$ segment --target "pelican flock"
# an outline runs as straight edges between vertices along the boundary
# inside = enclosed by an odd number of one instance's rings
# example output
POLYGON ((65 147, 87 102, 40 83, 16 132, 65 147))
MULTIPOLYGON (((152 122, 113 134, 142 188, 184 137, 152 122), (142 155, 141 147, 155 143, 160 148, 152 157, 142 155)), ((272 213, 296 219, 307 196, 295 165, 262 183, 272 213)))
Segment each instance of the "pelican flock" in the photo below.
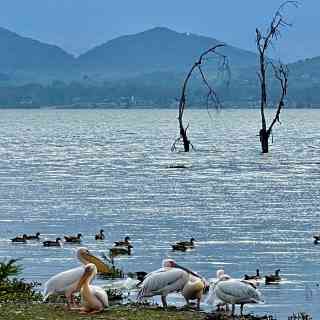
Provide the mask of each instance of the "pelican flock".
MULTIPOLYGON (((108 304, 108 296, 104 289, 91 284, 97 273, 113 275, 113 266, 109 266, 95 256, 86 248, 77 248, 76 257, 81 264, 77 267, 61 272, 53 276, 44 284, 43 295, 43 301, 47 300, 51 295, 62 294, 66 297, 68 307, 74 310, 74 293, 81 292, 81 307, 76 309, 83 313, 94 313, 102 311, 108 304)), ((128 281, 131 273, 137 277, 134 287, 138 289, 137 300, 141 301, 156 296, 160 296, 163 308, 168 308, 167 297, 170 293, 180 293, 185 300, 187 304, 195 300, 197 309, 200 309, 200 303, 204 294, 209 287, 208 282, 200 275, 178 264, 172 259, 164 259, 161 268, 149 273, 144 272, 128 273, 128 281)), ((255 275, 244 275, 244 279, 233 279, 222 270, 217 270, 217 279, 211 287, 207 304, 214 304, 218 306, 226 306, 226 311, 229 311, 229 305, 233 305, 231 315, 235 315, 235 305, 240 305, 240 314, 243 314, 244 305, 263 302, 262 295, 257 288, 258 282, 262 278, 257 268, 255 275)), ((124 240, 115 242, 110 250, 111 262, 117 254, 131 254, 132 245, 128 236, 124 240)), ((40 240, 40 233, 30 236, 25 235, 12 238, 11 241, 24 243, 28 240, 40 240)), ((274 275, 265 275, 265 283, 277 283, 281 281, 278 268, 274 275)), ((194 248, 194 237, 188 241, 177 242, 171 247, 180 246, 189 249, 194 248)), ((62 240, 58 238, 54 241, 47 240, 43 242, 44 246, 62 247, 62 240)), ((80 243, 82 235, 80 233, 75 236, 65 236, 65 242, 80 243)), ((95 236, 96 241, 105 239, 102 228, 95 236)))

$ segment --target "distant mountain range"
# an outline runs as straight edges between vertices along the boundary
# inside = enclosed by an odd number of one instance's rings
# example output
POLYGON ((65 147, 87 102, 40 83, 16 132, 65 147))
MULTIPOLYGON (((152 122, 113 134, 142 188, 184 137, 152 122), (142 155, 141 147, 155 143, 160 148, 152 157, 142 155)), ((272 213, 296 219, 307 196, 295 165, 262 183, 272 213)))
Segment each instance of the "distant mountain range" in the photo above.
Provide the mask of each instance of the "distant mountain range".
MULTIPOLYGON (((191 34, 175 32, 167 28, 158 27, 137 34, 124 36, 114 39, 92 49, 76 58, 59 47, 47 44, 28 38, 22 37, 17 34, 0 27, 0 73, 16 76, 22 76, 27 80, 29 72, 31 82, 33 76, 37 73, 51 80, 56 75, 62 80, 78 79, 85 74, 100 80, 104 79, 121 78, 155 72, 183 72, 192 64, 202 51, 221 42, 212 38, 191 34)), ((226 46, 218 52, 227 55, 233 67, 243 67, 255 65, 257 60, 255 53, 230 46, 226 46)))
POLYGON ((32 81, 32 75, 38 73, 36 72, 51 74, 51 73, 59 75, 63 74, 62 70, 68 68, 74 64, 74 57, 57 46, 43 43, 42 42, 21 36, 4 28, 0 28, 0 73, 10 76, 15 76, 16 73, 26 76, 27 81, 29 76, 32 81))
MULTIPOLYGON (((21 36, 4 28, 0 28, 0 88, 4 88, 0 95, 4 100, 0 99, 0 103, 11 104, 6 99, 7 92, 5 87, 10 87, 10 94, 14 91, 11 87, 34 83, 50 86, 49 92, 40 94, 45 95, 53 95, 63 88, 68 88, 72 94, 60 94, 65 97, 69 96, 62 103, 67 103, 77 100, 110 100, 112 94, 108 92, 104 95, 101 89, 98 94, 92 89, 88 97, 88 88, 105 86, 114 92, 120 100, 124 96, 141 96, 143 101, 150 101, 161 100, 164 104, 178 96, 182 80, 189 68, 204 50, 222 42, 216 39, 187 33, 179 33, 167 28, 158 27, 136 34, 119 37, 96 47, 76 58, 57 46, 48 44, 21 36), (87 93, 78 94, 83 91, 87 93)), ((227 56, 230 62, 232 73, 232 94, 228 94, 233 104, 239 100, 254 104, 257 99, 258 88, 256 71, 258 60, 255 53, 227 45, 218 51, 227 56)), ((294 63, 289 65, 290 72, 289 87, 292 99, 301 103, 311 104, 318 103, 315 92, 320 90, 320 56, 294 63)), ((31 101, 28 91, 23 88, 18 92, 23 97, 27 95, 28 99, 20 98, 24 101, 31 101)), ((201 93, 199 83, 195 85, 196 95, 201 93)), ((213 77, 215 68, 208 68, 209 76, 213 77)), ((217 63, 214 59, 209 61, 209 65, 217 63)), ((60 104, 59 99, 53 99, 55 103, 60 104)), ((46 103, 52 104, 48 98, 46 103)), ((32 92, 37 92, 33 86, 32 92)))
MULTIPOLYGON (((180 72, 186 71, 189 66, 197 59, 202 52, 211 47, 222 42, 212 38, 186 33, 179 33, 163 27, 158 27, 134 35, 122 36, 92 49, 78 58, 78 62, 82 68, 88 71, 104 72, 104 74, 110 73, 118 75, 129 74, 137 74, 163 71, 180 72)), ((256 64, 257 58, 256 54, 251 52, 230 46, 218 50, 228 57, 232 66, 237 67, 251 66, 256 64)))

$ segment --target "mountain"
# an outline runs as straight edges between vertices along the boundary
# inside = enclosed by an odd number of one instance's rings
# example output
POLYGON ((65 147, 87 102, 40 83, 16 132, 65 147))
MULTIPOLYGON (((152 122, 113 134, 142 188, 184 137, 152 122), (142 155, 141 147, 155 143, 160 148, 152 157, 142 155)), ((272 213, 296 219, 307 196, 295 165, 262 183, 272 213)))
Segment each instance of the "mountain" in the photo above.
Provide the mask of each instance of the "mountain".
MULTIPOLYGON (((156 72, 185 72, 199 56, 203 51, 217 44, 222 42, 212 38, 186 33, 179 33, 167 28, 159 27, 136 34, 124 36, 114 39, 94 48, 79 56, 78 62, 82 69, 89 72, 108 75, 109 77, 116 76, 125 76, 156 72)), ((218 51, 228 56, 231 66, 240 67, 255 65, 257 61, 257 57, 254 53, 230 46, 223 48, 218 51)))
POLYGON ((23 37, 6 29, 0 27, 0 73, 13 74, 17 77, 24 77, 29 78, 32 74, 35 75, 40 72, 44 77, 51 73, 59 75, 64 73, 64 68, 72 66, 75 62, 75 58, 70 54, 55 45, 51 45, 29 38, 23 37))

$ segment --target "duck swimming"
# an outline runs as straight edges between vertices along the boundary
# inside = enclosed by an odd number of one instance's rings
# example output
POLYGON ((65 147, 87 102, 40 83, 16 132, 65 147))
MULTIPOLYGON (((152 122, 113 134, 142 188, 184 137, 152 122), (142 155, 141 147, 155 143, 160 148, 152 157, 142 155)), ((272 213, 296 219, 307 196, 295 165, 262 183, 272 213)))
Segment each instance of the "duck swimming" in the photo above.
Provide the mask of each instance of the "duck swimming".
POLYGON ((13 238, 10 240, 14 243, 27 243, 27 235, 25 234, 24 233, 22 237, 18 237, 18 236, 14 238, 13 238))
POLYGON ((320 235, 315 235, 313 236, 314 240, 314 244, 318 244, 320 241, 320 235))
POLYGON ((133 247, 132 246, 130 242, 130 240, 131 240, 129 236, 126 236, 124 240, 125 241, 118 241, 114 242, 114 246, 118 247, 119 246, 125 246, 129 247, 129 246, 133 247))
POLYGON ((124 247, 117 246, 109 249, 109 253, 110 257, 113 257, 119 255, 131 255, 131 249, 134 247, 131 245, 127 245, 129 246, 122 246, 124 247))
POLYGON ((172 246, 172 250, 175 251, 180 251, 184 252, 187 251, 188 247, 187 247, 183 245, 173 244, 174 245, 170 245, 172 246))
POLYGON ((279 283, 281 280, 281 276, 279 275, 280 271, 280 269, 277 269, 275 272, 275 274, 267 275, 265 277, 265 284, 279 283))
POLYGON ((56 240, 54 241, 48 240, 43 242, 43 246, 48 247, 62 247, 63 245, 61 239, 62 238, 56 238, 56 240))
POLYGON ((182 241, 176 242, 176 245, 184 246, 188 248, 194 248, 194 244, 195 240, 194 238, 191 238, 190 241, 182 241))
POLYGON ((77 236, 64 236, 65 242, 68 243, 81 243, 81 239, 82 235, 81 233, 78 233, 77 236))
POLYGON ((27 235, 26 239, 29 240, 40 240, 40 233, 38 232, 37 231, 36 235, 28 235, 30 236, 27 235))
POLYGON ((244 280, 260 280, 261 278, 260 273, 258 268, 256 271, 256 275, 251 275, 253 276, 245 274, 244 276, 244 280))
POLYGON ((104 231, 105 230, 101 229, 98 234, 95 235, 95 240, 104 240, 105 238, 104 231))
POLYGON ((193 249, 194 247, 194 243, 195 239, 193 238, 191 238, 190 241, 181 241, 174 243, 176 244, 171 245, 174 252, 175 251, 182 251, 184 252, 189 249, 193 249))

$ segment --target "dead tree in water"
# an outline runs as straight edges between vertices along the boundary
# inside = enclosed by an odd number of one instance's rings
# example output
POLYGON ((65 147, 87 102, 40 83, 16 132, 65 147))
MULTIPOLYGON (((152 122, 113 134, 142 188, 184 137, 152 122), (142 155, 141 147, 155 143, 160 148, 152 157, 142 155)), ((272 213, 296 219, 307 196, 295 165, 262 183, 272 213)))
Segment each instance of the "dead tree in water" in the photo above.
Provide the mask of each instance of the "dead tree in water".
POLYGON ((176 150, 176 144, 181 141, 182 141, 184 148, 185 153, 190 151, 190 146, 193 147, 187 135, 187 131, 189 127, 189 124, 185 127, 183 123, 183 117, 186 106, 186 92, 188 83, 194 71, 197 70, 199 71, 201 78, 204 84, 208 89, 207 98, 207 105, 211 100, 217 107, 220 103, 218 97, 214 89, 210 85, 208 81, 202 68, 203 63, 205 59, 209 54, 213 54, 219 56, 222 60, 222 65, 221 67, 223 71, 227 70, 229 74, 229 68, 228 64, 227 57, 215 51, 217 48, 226 46, 223 44, 218 44, 202 53, 197 61, 193 65, 187 75, 183 83, 181 95, 179 103, 179 112, 178 116, 179 126, 179 132, 180 136, 176 139, 171 148, 171 152, 172 151, 176 150))
POLYGON ((270 62, 267 57, 267 52, 274 39, 278 39, 281 35, 280 30, 284 27, 290 26, 285 19, 282 12, 285 6, 290 5, 298 6, 298 1, 286 1, 279 7, 272 20, 269 28, 265 34, 262 34, 259 29, 256 29, 256 42, 259 56, 260 68, 258 75, 261 87, 261 103, 260 108, 262 124, 262 127, 259 133, 260 141, 262 149, 262 153, 268 153, 269 149, 269 139, 272 133, 272 129, 276 122, 280 122, 280 115, 281 111, 284 106, 284 101, 287 94, 288 84, 288 79, 289 71, 286 65, 279 63, 278 67, 272 63, 275 78, 279 81, 281 88, 281 93, 280 95, 276 113, 269 127, 267 125, 265 115, 265 109, 268 105, 267 98, 267 69, 270 62))

